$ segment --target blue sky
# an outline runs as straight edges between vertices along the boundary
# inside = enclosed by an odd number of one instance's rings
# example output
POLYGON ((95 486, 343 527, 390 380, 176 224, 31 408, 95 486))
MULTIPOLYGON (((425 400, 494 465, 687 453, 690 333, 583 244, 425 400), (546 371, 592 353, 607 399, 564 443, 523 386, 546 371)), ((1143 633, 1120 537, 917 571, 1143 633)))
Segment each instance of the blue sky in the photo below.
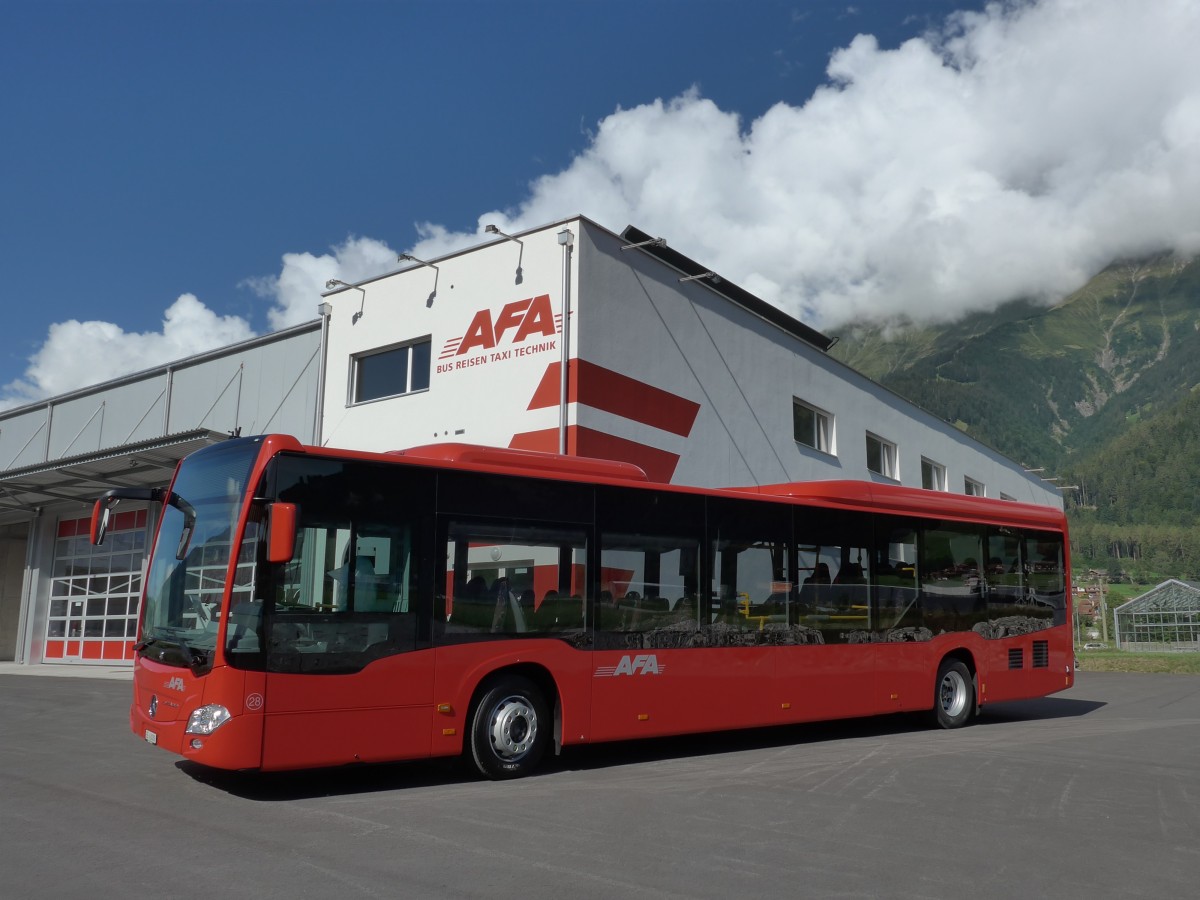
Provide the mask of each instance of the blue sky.
POLYGON ((325 274, 360 276, 393 268, 396 250, 442 251, 469 241, 492 210, 513 228, 583 212, 616 231, 630 223, 664 235, 677 247, 819 326, 840 325, 837 314, 913 318, 914 299, 942 289, 986 307, 1016 295, 1059 295, 1114 252, 1193 248, 1197 150, 1194 4, 1162 0, 1162 16, 1135 26, 1114 0, 1051 0, 989 8, 964 0, 861 0, 851 3, 757 0, 531 0, 443 2, 0 1, 0 123, 0 236, 8 335, 0 359, 1 396, 10 406, 313 315, 325 274), (1006 281, 1002 273, 1031 251, 1007 235, 1006 220, 1041 246, 1082 219, 1111 220, 1113 207, 1090 212, 1087 186, 1137 176, 1168 179, 1170 211, 1112 200, 1133 223, 1117 236, 1091 226, 1062 252, 1034 260, 1028 278, 1006 281), (737 235, 776 221, 797 232, 771 254, 819 260, 799 269, 782 268, 702 224, 729 218, 737 235), (1136 38, 1137 27, 1173 31, 1143 59, 1110 56, 1106 69, 1131 76, 1108 84, 1093 58, 1136 38), (739 187, 740 159, 782 158, 770 175, 798 188, 758 196, 739 187), (648 203, 644 183, 688 171, 670 209, 648 203), (975 291, 966 272, 978 270, 969 239, 1001 258, 975 291), (993 224, 975 237, 944 225, 946 215, 993 224), (1167 146, 1170 158, 1142 167, 1149 146, 1167 146), (927 235, 924 245, 898 249, 898 234, 927 235), (1103 123, 1118 111, 1137 141, 1103 123), (1011 69, 1015 49, 1032 59, 1011 69), (715 195, 704 208, 693 195, 715 195))

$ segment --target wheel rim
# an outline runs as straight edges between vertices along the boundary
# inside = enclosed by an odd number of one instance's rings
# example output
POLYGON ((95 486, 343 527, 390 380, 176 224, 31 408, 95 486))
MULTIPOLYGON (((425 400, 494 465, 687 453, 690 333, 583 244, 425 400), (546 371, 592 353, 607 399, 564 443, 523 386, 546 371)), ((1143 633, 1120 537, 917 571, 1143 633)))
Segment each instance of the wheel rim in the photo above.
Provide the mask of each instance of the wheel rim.
POLYGON ((536 711, 526 697, 514 695, 505 698, 494 707, 490 723, 490 740, 493 751, 498 758, 505 761, 515 761, 527 754, 535 743, 538 727, 536 711))
POLYGON ((960 672, 954 671, 949 671, 944 674, 939 687, 939 699, 941 708, 945 714, 952 718, 961 715, 967 706, 968 701, 967 684, 960 672))

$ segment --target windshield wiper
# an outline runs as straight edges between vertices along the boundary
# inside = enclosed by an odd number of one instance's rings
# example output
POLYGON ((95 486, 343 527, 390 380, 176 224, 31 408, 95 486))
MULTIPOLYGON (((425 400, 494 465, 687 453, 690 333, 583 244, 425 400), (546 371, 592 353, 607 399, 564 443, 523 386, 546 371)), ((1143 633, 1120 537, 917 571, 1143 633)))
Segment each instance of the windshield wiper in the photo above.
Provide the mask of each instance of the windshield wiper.
POLYGON ((198 598, 188 593, 185 598, 195 613, 199 627, 204 628, 211 622, 211 616, 208 610, 198 598))
POLYGON ((196 510, 188 501, 172 491, 166 494, 165 500, 167 504, 180 510, 184 516, 184 522, 176 552, 176 559, 185 560, 193 533, 196 520, 196 510))
POLYGON ((176 637, 169 639, 158 637, 146 637, 134 644, 134 650, 146 656, 145 651, 153 645, 158 645, 155 655, 159 662, 166 662, 168 656, 174 653, 178 655, 183 665, 197 672, 202 669, 208 664, 210 655, 208 650, 200 648, 191 648, 182 638, 176 637))

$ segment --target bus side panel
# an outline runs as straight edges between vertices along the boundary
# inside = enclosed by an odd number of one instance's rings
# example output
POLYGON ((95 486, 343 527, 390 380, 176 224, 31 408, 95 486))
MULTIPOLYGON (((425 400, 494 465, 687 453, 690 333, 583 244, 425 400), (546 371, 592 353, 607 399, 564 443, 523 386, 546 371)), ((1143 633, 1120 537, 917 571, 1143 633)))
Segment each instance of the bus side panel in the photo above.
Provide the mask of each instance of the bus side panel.
POLYGON ((592 740, 601 741, 724 730, 774 724, 779 721, 777 698, 773 687, 776 663, 774 648, 695 648, 659 650, 597 650, 593 655, 592 690, 592 740))
MULTIPOLYGON (((590 694, 589 675, 590 652, 573 648, 561 639, 532 639, 489 641, 442 646, 435 650, 434 701, 436 712, 432 726, 432 756, 452 756, 462 752, 469 739, 471 701, 485 680, 502 676, 505 669, 520 674, 531 671, 530 667, 544 670, 553 681, 561 706, 562 743, 567 744, 589 741, 590 694)), ((548 711, 553 715, 552 698, 547 697, 548 711)))
POLYGON ((976 701, 982 702, 983 693, 995 668, 997 657, 995 647, 996 642, 971 631, 959 631, 939 635, 931 641, 901 645, 914 648, 917 652, 903 663, 906 672, 907 700, 902 696, 900 709, 904 711, 933 710, 937 677, 941 661, 952 655, 968 657, 968 663, 974 674, 976 701))
POLYGON ((933 704, 933 687, 941 651, 929 642, 888 642, 876 645, 878 672, 876 687, 885 709, 889 711, 915 711, 931 709, 933 704))
POLYGON ((986 668, 980 679, 980 696, 984 704, 1029 697, 1027 666, 1030 652, 1027 636, 990 640, 986 642, 986 668), (1020 664, 1015 668, 1010 668, 1010 653, 1020 654, 1020 664))
POLYGON ((266 680, 262 769, 274 770, 427 757, 431 751, 433 660, 432 651, 417 651, 376 660, 358 673, 339 675, 267 673, 266 680))
POLYGON ((776 652, 778 680, 777 685, 776 722, 800 722, 845 718, 877 714, 885 710, 875 687, 877 647, 871 644, 848 644, 844 645, 808 645, 778 648, 776 652))
POLYGON ((1075 655, 1072 631, 1070 625, 1059 625, 1050 630, 1049 656, 1048 665, 1044 670, 1036 670, 1032 687, 1035 696, 1042 696, 1068 689, 1074 685, 1075 663, 1075 655))
POLYGON ((988 641, 988 675, 981 688, 984 703, 989 703, 1045 696, 1072 687, 1074 679, 1073 658, 1069 626, 1057 626, 1050 629, 1014 637, 988 641))

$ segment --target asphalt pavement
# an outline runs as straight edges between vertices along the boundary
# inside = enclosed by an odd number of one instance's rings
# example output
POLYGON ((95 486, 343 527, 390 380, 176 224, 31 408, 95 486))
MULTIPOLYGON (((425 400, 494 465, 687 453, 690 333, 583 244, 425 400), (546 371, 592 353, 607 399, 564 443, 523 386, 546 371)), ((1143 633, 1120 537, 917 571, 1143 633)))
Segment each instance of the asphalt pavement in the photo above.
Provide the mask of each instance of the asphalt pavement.
POLYGON ((115 673, 97 677, 32 677, 0 670, 0 898, 409 898, 789 898, 826 897, 963 898, 1191 897, 1200 875, 1200 677, 1080 672, 1074 690, 1049 698, 992 707, 974 724, 957 732, 934 731, 905 716, 566 750, 538 776, 515 782, 482 782, 462 765, 439 761, 263 776, 201 770, 139 740, 128 732, 129 680, 115 673))

